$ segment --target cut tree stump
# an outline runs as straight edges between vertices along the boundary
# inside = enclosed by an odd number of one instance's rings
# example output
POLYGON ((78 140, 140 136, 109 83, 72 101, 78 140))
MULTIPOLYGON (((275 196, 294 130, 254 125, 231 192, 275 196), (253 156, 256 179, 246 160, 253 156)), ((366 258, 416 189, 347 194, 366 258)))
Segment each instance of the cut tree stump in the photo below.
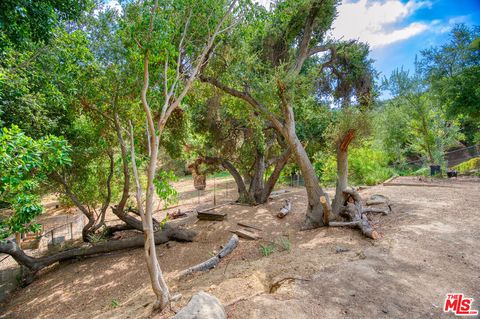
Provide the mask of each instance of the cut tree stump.
POLYGON ((222 259, 233 251, 237 246, 239 242, 239 237, 235 234, 233 234, 229 241, 218 254, 202 263, 198 264, 180 272, 177 279, 183 279, 197 272, 201 272, 209 270, 216 267, 222 259))
POLYGON ((287 214, 291 212, 292 204, 290 200, 286 198, 284 206, 282 207, 280 211, 277 215, 278 218, 284 218, 287 214))
POLYGON ((198 219, 202 220, 219 221, 223 221, 227 215, 226 213, 207 212, 198 212, 197 217, 198 219))
POLYGON ((240 229, 236 230, 231 230, 229 231, 237 235, 241 238, 247 239, 250 240, 255 240, 262 239, 260 238, 262 237, 255 233, 245 229, 240 229))
POLYGON ((344 208, 340 215, 342 215, 349 219, 349 221, 343 222, 330 222, 329 225, 331 227, 352 227, 359 228, 364 235, 372 239, 378 239, 380 236, 376 230, 372 226, 368 220, 365 210, 363 208, 360 194, 356 190, 352 189, 347 189, 343 191, 347 204, 344 208))

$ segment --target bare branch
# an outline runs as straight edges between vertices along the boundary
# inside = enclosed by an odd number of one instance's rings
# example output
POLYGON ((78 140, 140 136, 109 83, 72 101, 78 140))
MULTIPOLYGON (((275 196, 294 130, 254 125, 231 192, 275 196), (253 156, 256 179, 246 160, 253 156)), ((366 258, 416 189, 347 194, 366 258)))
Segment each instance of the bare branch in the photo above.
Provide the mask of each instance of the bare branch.
POLYGON ((136 163, 135 151, 134 140, 133 126, 131 122, 132 121, 129 121, 130 129, 131 147, 131 151, 132 165, 135 181, 136 188, 136 192, 137 208, 142 220, 142 222, 145 221, 145 214, 143 209, 142 198, 143 197, 142 193, 142 189, 138 173, 138 169, 136 163))
POLYGON ((162 132, 166 124, 166 122, 174 109, 178 107, 188 92, 195 79, 198 75, 200 70, 214 43, 216 38, 219 34, 220 30, 226 19, 230 14, 238 0, 233 0, 230 5, 227 11, 220 21, 217 25, 213 34, 209 38, 206 45, 203 50, 201 54, 197 60, 198 61, 192 72, 189 77, 182 91, 178 97, 168 107, 166 112, 164 116, 160 117, 158 126, 159 132, 162 132))
POLYGON ((233 88, 226 86, 216 79, 200 75, 200 80, 203 82, 209 83, 227 93, 232 96, 236 97, 243 100, 265 115, 273 124, 277 130, 282 131, 284 126, 277 117, 258 101, 252 97, 249 93, 242 91, 237 90, 233 88))

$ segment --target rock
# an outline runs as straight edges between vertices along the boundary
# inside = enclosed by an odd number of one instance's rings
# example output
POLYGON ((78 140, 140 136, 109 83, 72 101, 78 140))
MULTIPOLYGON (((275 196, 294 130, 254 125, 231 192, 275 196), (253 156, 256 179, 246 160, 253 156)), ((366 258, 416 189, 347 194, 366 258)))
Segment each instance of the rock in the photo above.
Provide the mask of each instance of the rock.
POLYGON ((172 319, 193 319, 191 318, 200 319, 226 319, 227 317, 225 310, 223 306, 217 298, 213 296, 202 291, 200 291, 192 296, 192 297, 186 306, 179 311, 172 319))

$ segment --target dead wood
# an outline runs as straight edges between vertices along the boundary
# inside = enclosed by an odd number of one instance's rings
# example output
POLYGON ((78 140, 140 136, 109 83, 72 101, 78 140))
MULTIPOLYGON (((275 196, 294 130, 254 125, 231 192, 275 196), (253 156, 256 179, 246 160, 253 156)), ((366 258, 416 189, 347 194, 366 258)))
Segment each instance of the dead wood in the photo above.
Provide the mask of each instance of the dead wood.
MULTIPOLYGON (((37 258, 29 256, 17 246, 15 242, 8 240, 0 244, 0 252, 11 255, 19 264, 25 266, 34 272, 44 268, 57 262, 63 261, 76 258, 80 258, 107 253, 120 250, 141 247, 144 245, 144 235, 119 240, 112 240, 92 245, 88 244, 81 247, 65 250, 52 255, 37 258)), ((155 244, 160 244, 168 242, 169 240, 184 241, 192 241, 197 233, 191 230, 166 227, 164 230, 155 233, 155 244)))
POLYGON ((201 220, 219 221, 223 221, 225 218, 227 214, 225 213, 207 212, 198 212, 197 214, 197 218, 201 220))
POLYGON ((320 203, 322 204, 324 211, 323 219, 324 225, 328 226, 329 224, 329 220, 331 213, 331 208, 328 204, 327 198, 325 196, 321 196, 320 199, 320 203))
POLYGON ((285 202, 284 206, 282 207, 280 211, 277 215, 278 218, 283 218, 291 211, 292 205, 291 201, 288 199, 286 199, 285 202))
POLYGON ((350 221, 342 222, 330 222, 328 226, 335 227, 350 227, 359 228, 363 234, 367 237, 374 239, 378 239, 379 235, 377 231, 373 229, 372 225, 371 225, 366 216, 366 213, 362 206, 361 197, 359 193, 353 189, 347 189, 343 191, 343 192, 347 201, 347 204, 341 214, 350 221))
POLYGON ((218 254, 207 260, 201 263, 191 267, 179 273, 178 279, 183 279, 197 272, 201 272, 209 270, 216 267, 222 259, 233 251, 237 246, 239 242, 238 236, 233 234, 229 241, 218 254))
POLYGON ((240 226, 254 229, 261 231, 263 231, 263 229, 256 226, 251 225, 246 223, 240 222, 236 223, 240 226))
POLYGON ((242 238, 250 240, 257 240, 261 238, 259 235, 251 231, 244 229, 240 229, 236 230, 231 230, 229 231, 237 235, 242 238))

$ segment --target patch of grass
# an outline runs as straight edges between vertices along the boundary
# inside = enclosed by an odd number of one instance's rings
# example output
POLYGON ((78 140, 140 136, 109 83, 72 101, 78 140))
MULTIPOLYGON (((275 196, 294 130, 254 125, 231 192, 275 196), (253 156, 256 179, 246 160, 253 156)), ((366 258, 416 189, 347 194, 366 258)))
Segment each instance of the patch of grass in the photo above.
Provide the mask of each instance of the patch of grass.
POLYGON ((263 256, 266 257, 270 255, 271 254, 276 251, 276 247, 274 243, 270 243, 266 245, 260 245, 260 250, 263 256))
POLYGON ((111 307, 113 308, 117 308, 119 305, 118 301, 114 298, 111 300, 111 307))
POLYGON ((91 234, 88 235, 89 241, 93 244, 101 243, 106 241, 105 233, 102 230, 102 232, 91 234))
POLYGON ((279 245, 286 251, 289 251, 290 253, 291 247, 291 243, 288 237, 286 236, 281 236, 278 240, 279 245))

